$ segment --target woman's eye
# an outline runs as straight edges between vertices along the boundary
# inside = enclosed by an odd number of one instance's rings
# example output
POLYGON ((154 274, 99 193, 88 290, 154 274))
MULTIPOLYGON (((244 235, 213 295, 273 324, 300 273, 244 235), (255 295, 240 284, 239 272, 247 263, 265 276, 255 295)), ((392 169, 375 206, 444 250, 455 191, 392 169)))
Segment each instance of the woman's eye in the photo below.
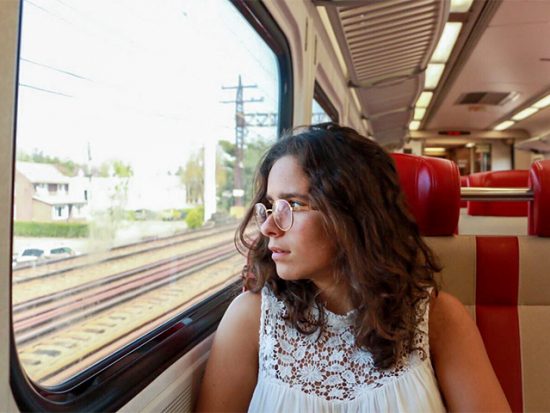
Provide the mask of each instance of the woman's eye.
POLYGON ((290 200, 288 201, 291 207, 300 207, 305 205, 303 203, 299 201, 290 200))

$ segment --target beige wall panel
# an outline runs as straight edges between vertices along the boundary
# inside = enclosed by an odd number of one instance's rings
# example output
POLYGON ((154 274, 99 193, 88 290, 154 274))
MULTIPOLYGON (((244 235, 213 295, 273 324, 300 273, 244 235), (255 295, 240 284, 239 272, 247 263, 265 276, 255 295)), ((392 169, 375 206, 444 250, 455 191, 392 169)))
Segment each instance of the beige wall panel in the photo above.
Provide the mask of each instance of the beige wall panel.
POLYGON ((519 305, 525 304, 532 305, 550 305, 550 266, 548 262, 550 255, 550 238, 530 237, 518 237, 520 258, 519 271, 519 305))
POLYGON ((546 306, 520 306, 518 309, 520 326, 522 369, 523 393, 524 412, 546 412, 550 411, 550 357, 548 344, 550 341, 550 307, 546 306))
POLYGON ((475 305, 475 285, 476 263, 476 245, 474 236, 466 236, 441 237, 424 237, 424 239, 440 260, 443 270, 441 274, 442 280, 442 289, 447 292, 455 296, 466 306, 472 306, 471 313, 474 314, 473 307, 475 305))

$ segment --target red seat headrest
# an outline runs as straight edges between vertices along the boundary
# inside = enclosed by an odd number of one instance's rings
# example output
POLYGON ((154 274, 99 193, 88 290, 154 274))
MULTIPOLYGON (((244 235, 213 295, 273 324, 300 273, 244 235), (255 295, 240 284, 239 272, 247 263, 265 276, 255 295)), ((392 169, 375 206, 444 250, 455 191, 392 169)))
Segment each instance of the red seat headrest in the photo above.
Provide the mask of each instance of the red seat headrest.
MULTIPOLYGON (((467 187, 468 185, 468 181, 467 176, 460 176, 460 183, 461 187, 467 187)), ((466 208, 467 206, 467 201, 460 200, 460 208, 466 208)))
MULTIPOLYGON (((528 187, 528 182, 529 170, 509 170, 507 171, 493 171, 481 172, 472 174, 467 177, 469 187, 512 187, 528 187)), ((506 202, 500 201, 496 202, 487 201, 483 202, 475 201, 470 201, 468 204, 468 214, 482 216, 527 216, 527 202, 506 202)))
POLYGON ((399 176, 400 183, 410 210, 414 216, 419 227, 422 236, 438 236, 451 235, 455 233, 458 225, 460 204, 460 182, 459 169, 454 162, 443 159, 396 153, 392 153, 399 176))
POLYGON ((529 172, 529 186, 532 190, 534 194, 534 199, 529 204, 528 218, 529 224, 528 231, 529 235, 534 235, 550 237, 550 160, 543 160, 534 162, 529 172))

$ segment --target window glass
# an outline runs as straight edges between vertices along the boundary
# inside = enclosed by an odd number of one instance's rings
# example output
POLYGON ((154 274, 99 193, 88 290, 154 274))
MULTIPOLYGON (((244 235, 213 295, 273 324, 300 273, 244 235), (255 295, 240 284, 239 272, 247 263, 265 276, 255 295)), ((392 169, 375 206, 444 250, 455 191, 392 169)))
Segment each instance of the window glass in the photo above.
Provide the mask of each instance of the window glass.
POLYGON ((331 117, 329 116, 317 101, 315 98, 312 101, 312 124, 328 122, 332 121, 331 117))
POLYGON ((21 366, 34 382, 46 386, 61 384, 180 313, 199 300, 235 280, 243 267, 243 259, 232 244, 236 225, 251 197, 253 173, 259 158, 276 137, 278 113, 279 71, 274 53, 230 3, 220 0, 122 0, 100 1, 76 0, 46 0, 23 2, 18 102, 12 277, 13 327, 21 366))

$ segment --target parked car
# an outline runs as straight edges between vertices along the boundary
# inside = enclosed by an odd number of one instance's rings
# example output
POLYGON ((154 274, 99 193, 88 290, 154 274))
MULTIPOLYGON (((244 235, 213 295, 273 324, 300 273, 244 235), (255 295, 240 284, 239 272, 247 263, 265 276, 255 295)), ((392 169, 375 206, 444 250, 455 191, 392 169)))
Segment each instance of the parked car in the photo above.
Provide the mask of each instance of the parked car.
POLYGON ((79 253, 71 248, 66 246, 61 246, 59 247, 51 248, 46 255, 46 258, 52 259, 56 259, 65 258, 77 255, 79 255, 79 253))
POLYGON ((45 251, 43 249, 39 248, 26 248, 17 256, 16 260, 17 264, 21 264, 22 263, 35 261, 44 258, 45 251))

